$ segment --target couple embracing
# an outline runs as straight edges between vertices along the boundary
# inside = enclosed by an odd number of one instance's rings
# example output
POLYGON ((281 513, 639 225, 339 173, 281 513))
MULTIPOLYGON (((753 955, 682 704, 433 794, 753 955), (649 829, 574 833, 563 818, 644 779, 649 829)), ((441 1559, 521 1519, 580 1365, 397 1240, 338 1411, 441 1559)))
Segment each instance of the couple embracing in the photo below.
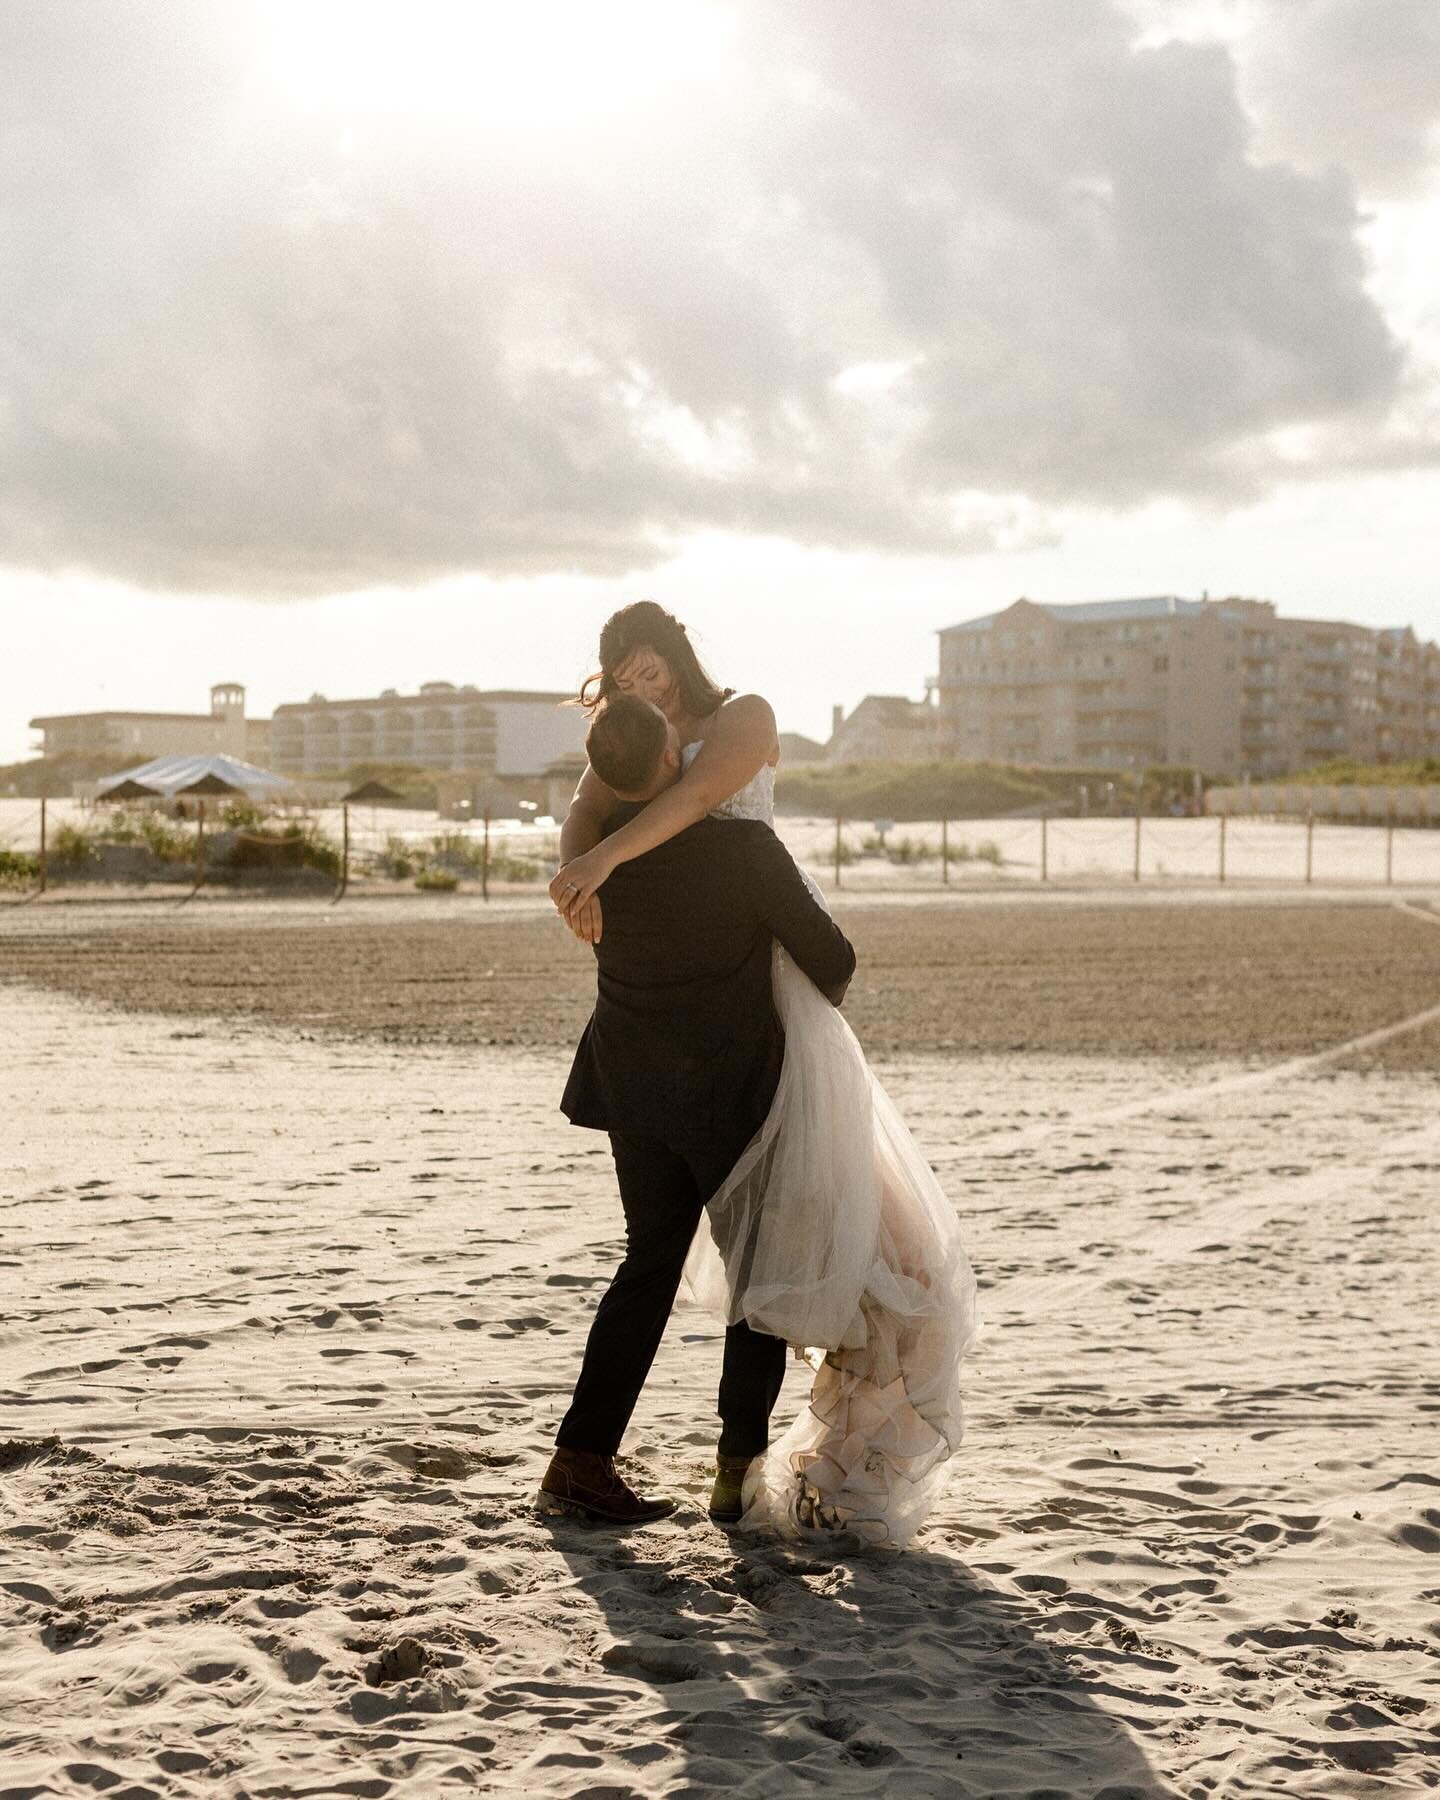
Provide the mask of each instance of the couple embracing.
POLYGON ((794 1538, 902 1546, 926 1518, 961 1435, 960 1362, 976 1331, 975 1286, 952 1208, 838 1010, 856 964, 853 949, 772 829, 774 772, 779 753, 773 714, 763 699, 719 689, 705 673, 680 622, 645 600, 616 613, 601 631, 600 672, 581 693, 591 712, 586 768, 564 827, 551 899, 597 957, 597 996, 561 1104, 572 1123, 608 1131, 625 1219, 627 1249, 592 1323, 579 1378, 541 1486, 540 1507, 628 1525, 668 1515, 674 1502, 637 1494, 615 1468, 615 1455, 655 1355, 680 1282, 726 1323, 712 1519, 794 1538), (790 1347, 808 1365, 809 1401, 776 1443, 769 1426, 790 1347))

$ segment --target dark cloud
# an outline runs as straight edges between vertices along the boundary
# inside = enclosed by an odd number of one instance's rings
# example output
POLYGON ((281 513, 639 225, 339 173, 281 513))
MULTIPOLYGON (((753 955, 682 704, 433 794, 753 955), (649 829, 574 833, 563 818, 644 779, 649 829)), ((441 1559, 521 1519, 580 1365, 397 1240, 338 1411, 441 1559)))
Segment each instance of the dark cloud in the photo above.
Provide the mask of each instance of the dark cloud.
POLYGON ((250 8, 143 0, 14 0, 0 11, 8 106, 0 126, 0 210, 8 250, 0 281, 0 560, 48 569, 77 565, 155 586, 294 594, 468 570, 618 572, 656 559, 681 532, 712 525, 846 547, 945 550, 985 546, 1014 502, 1132 504, 1160 495, 1227 498, 1264 485, 1264 435, 1283 425, 1372 420, 1398 392, 1401 357, 1365 287, 1353 200, 1341 179, 1253 164, 1226 53, 1187 44, 1137 52, 1108 0, 744 6, 734 82, 555 149, 436 124, 362 121, 347 152, 332 114, 301 112, 265 83, 250 8))
POLYGON ((907 471, 924 487, 1015 489, 1042 500, 1132 503, 1161 493, 1234 495, 1254 488, 1253 438, 1289 422, 1361 412, 1393 394, 1399 360, 1365 290, 1352 206, 1342 186, 1250 164, 1229 58, 1221 48, 1175 44, 1131 54, 1118 20, 1103 6, 1013 2, 965 38, 948 30, 953 8, 932 7, 929 31, 836 30, 824 71, 838 97, 827 147, 808 158, 810 193, 830 196, 830 219, 864 244, 876 269, 901 276, 888 308, 918 360, 910 386, 921 422, 907 452, 907 471))

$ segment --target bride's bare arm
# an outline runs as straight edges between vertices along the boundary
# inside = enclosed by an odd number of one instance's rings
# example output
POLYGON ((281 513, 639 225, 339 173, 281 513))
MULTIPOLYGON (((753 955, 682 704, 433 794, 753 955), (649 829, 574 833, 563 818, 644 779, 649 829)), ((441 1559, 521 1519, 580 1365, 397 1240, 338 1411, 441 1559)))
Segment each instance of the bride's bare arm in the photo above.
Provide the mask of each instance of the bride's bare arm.
MULTIPOLYGON (((560 870, 550 884, 551 899, 557 903, 566 878, 563 865, 593 848, 602 839, 605 824, 617 802, 614 792, 587 763, 561 828, 559 843, 560 870)), ((602 928, 601 904, 598 896, 592 895, 586 904, 574 910, 573 915, 561 908, 562 915, 576 936, 586 943, 598 942, 602 928)))
POLYGON ((560 832, 559 845, 559 859, 561 866, 593 848, 601 839, 606 821, 617 803, 616 795, 587 762, 560 832))
POLYGON ((552 899, 562 890, 567 918, 579 912, 618 865, 648 852, 700 820, 714 807, 744 787, 764 765, 777 760, 778 740, 773 710, 760 695, 746 695, 727 702, 714 717, 698 753, 681 779, 651 802, 628 823, 561 867, 552 886, 552 899))

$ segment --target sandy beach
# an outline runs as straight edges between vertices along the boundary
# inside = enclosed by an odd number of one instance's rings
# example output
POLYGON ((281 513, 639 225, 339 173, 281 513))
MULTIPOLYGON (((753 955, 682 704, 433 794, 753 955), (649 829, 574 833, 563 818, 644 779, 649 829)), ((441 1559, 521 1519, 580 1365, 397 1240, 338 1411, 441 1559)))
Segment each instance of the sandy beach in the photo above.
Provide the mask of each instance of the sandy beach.
MULTIPOLYGON (((1407 1795, 1437 1786, 1435 1554, 1440 1551, 1432 1276, 1440 1173, 1440 912, 1382 904, 1081 905, 861 906, 840 914, 862 957, 848 1011, 963 1219, 987 1322, 968 1382, 969 1432, 947 1492, 912 1550, 831 1560, 729 1538, 706 1518, 720 1331, 705 1314, 678 1308, 625 1448, 681 1510, 630 1535, 537 1519, 531 1502, 599 1294, 617 1257, 620 1217, 604 1140, 566 1127, 555 1105, 592 980, 589 956, 533 910, 196 908, 182 915, 35 906, 0 914, 4 1332, 0 1332, 0 1796, 406 1794, 1055 1796, 1407 1795)), ((803 1370, 792 1364, 778 1422, 800 1402, 803 1370)))

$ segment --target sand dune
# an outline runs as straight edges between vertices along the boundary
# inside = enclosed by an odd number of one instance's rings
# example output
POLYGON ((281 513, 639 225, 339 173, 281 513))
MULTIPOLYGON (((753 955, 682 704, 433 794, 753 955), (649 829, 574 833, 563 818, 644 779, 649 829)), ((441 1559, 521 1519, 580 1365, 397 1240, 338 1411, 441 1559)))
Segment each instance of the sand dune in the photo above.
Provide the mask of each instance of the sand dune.
POLYGON ((626 1449, 684 1501, 672 1520, 626 1536, 536 1519, 530 1502, 617 1239, 618 1211, 601 1142, 556 1120, 557 1052, 319 1042, 243 1026, 86 1011, 70 999, 9 989, 0 1073, 11 1129, 4 1153, 0 1573, 5 1701, 0 1794, 564 1794, 1228 1795, 1417 1793, 1434 1780, 1434 1554, 1440 1547, 1430 1273, 1440 1147, 1432 1077, 1316 1070, 1236 1084, 1237 1065, 1029 1056, 898 1060, 886 1076, 965 1217, 990 1319, 970 1384, 971 1432, 946 1496, 914 1550, 832 1562, 728 1539, 704 1518, 719 1337, 702 1314, 678 1311, 626 1449))

